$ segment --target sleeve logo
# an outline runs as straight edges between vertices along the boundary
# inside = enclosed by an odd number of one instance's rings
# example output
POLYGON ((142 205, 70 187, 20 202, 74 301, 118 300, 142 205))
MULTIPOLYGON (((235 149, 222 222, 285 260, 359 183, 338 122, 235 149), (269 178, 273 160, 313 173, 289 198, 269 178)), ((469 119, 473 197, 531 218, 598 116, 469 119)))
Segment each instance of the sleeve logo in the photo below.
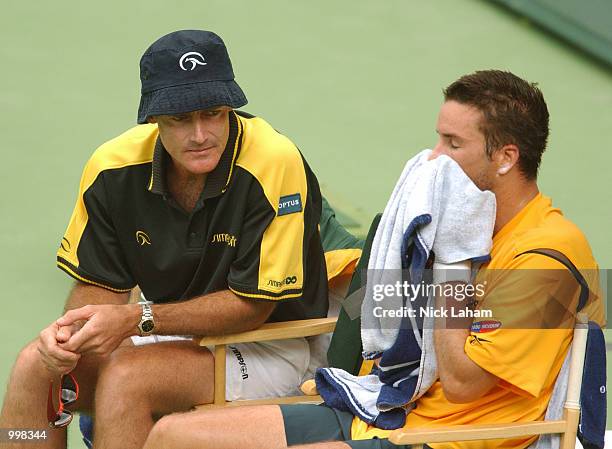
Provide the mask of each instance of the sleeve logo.
POLYGON ((300 193, 295 193, 295 194, 284 196, 279 199, 278 211, 277 216, 280 216, 294 213, 302 211, 302 205, 300 193))
POLYGON ((492 320, 486 320, 482 321, 474 322, 471 327, 471 331, 475 333, 484 333, 491 332, 501 327, 502 323, 498 321, 492 320))
POLYGON ((65 237, 63 237, 60 246, 62 250, 66 252, 70 252, 71 246, 69 240, 65 237))
POLYGON ((295 276, 290 276, 281 281, 272 280, 268 280, 268 284, 266 285, 276 288, 280 288, 284 285, 288 285, 297 283, 297 277, 295 276))

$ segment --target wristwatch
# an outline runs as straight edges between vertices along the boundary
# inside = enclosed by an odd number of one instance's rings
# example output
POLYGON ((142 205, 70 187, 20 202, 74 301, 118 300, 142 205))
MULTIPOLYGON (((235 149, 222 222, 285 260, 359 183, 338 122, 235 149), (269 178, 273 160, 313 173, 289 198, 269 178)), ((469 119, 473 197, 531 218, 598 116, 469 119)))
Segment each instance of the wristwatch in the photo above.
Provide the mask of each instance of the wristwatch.
POLYGON ((141 319, 138 325, 140 336, 147 336, 152 334, 155 327, 155 323, 151 306, 152 302, 144 300, 137 303, 142 306, 142 312, 141 319))

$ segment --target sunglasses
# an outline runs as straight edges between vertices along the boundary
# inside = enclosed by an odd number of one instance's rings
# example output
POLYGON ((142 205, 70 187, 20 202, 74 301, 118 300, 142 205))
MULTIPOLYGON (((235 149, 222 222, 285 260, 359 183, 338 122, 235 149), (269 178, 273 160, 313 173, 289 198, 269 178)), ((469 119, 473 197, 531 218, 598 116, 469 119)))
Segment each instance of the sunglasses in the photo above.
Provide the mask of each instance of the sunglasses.
POLYGON ((60 387, 58 391, 58 410, 56 411, 53 403, 54 389, 54 382, 50 381, 47 408, 47 417, 51 428, 61 428, 66 426, 72 421, 73 417, 72 412, 64 408, 77 400, 79 392, 79 387, 73 375, 69 373, 69 374, 62 376, 60 380, 60 387))

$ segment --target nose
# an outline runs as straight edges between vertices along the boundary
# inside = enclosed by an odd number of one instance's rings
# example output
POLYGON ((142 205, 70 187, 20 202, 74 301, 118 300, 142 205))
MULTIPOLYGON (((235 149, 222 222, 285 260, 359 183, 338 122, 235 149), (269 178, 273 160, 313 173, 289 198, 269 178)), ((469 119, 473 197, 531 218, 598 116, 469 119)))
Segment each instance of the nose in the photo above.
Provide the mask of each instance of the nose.
POLYGON ((203 117, 197 116, 193 118, 192 127, 192 141, 199 145, 204 144, 207 139, 208 135, 207 122, 203 117))
POLYGON ((442 139, 438 140, 437 144, 429 155, 428 160, 433 160, 440 156, 440 155, 445 154, 443 146, 442 139))

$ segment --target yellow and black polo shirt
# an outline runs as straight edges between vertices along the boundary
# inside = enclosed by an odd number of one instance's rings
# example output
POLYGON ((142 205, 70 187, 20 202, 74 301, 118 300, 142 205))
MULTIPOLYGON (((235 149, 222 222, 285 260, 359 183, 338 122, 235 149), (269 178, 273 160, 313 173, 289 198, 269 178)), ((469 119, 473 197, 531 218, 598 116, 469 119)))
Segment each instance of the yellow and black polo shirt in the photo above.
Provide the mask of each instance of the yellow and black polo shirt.
POLYGON ((208 175, 205 187, 193 212, 187 213, 173 200, 166 186, 165 173, 170 158, 159 138, 157 124, 140 125, 101 146, 87 163, 82 176, 78 200, 57 254, 58 266, 76 279, 118 292, 128 291, 138 284, 149 301, 160 303, 183 299, 229 288, 238 295, 256 300, 281 301, 270 320, 302 319, 326 316, 328 308, 326 268, 318 227, 321 211, 321 196, 317 180, 296 146, 262 119, 238 112, 231 112, 228 143, 217 167, 208 175))

